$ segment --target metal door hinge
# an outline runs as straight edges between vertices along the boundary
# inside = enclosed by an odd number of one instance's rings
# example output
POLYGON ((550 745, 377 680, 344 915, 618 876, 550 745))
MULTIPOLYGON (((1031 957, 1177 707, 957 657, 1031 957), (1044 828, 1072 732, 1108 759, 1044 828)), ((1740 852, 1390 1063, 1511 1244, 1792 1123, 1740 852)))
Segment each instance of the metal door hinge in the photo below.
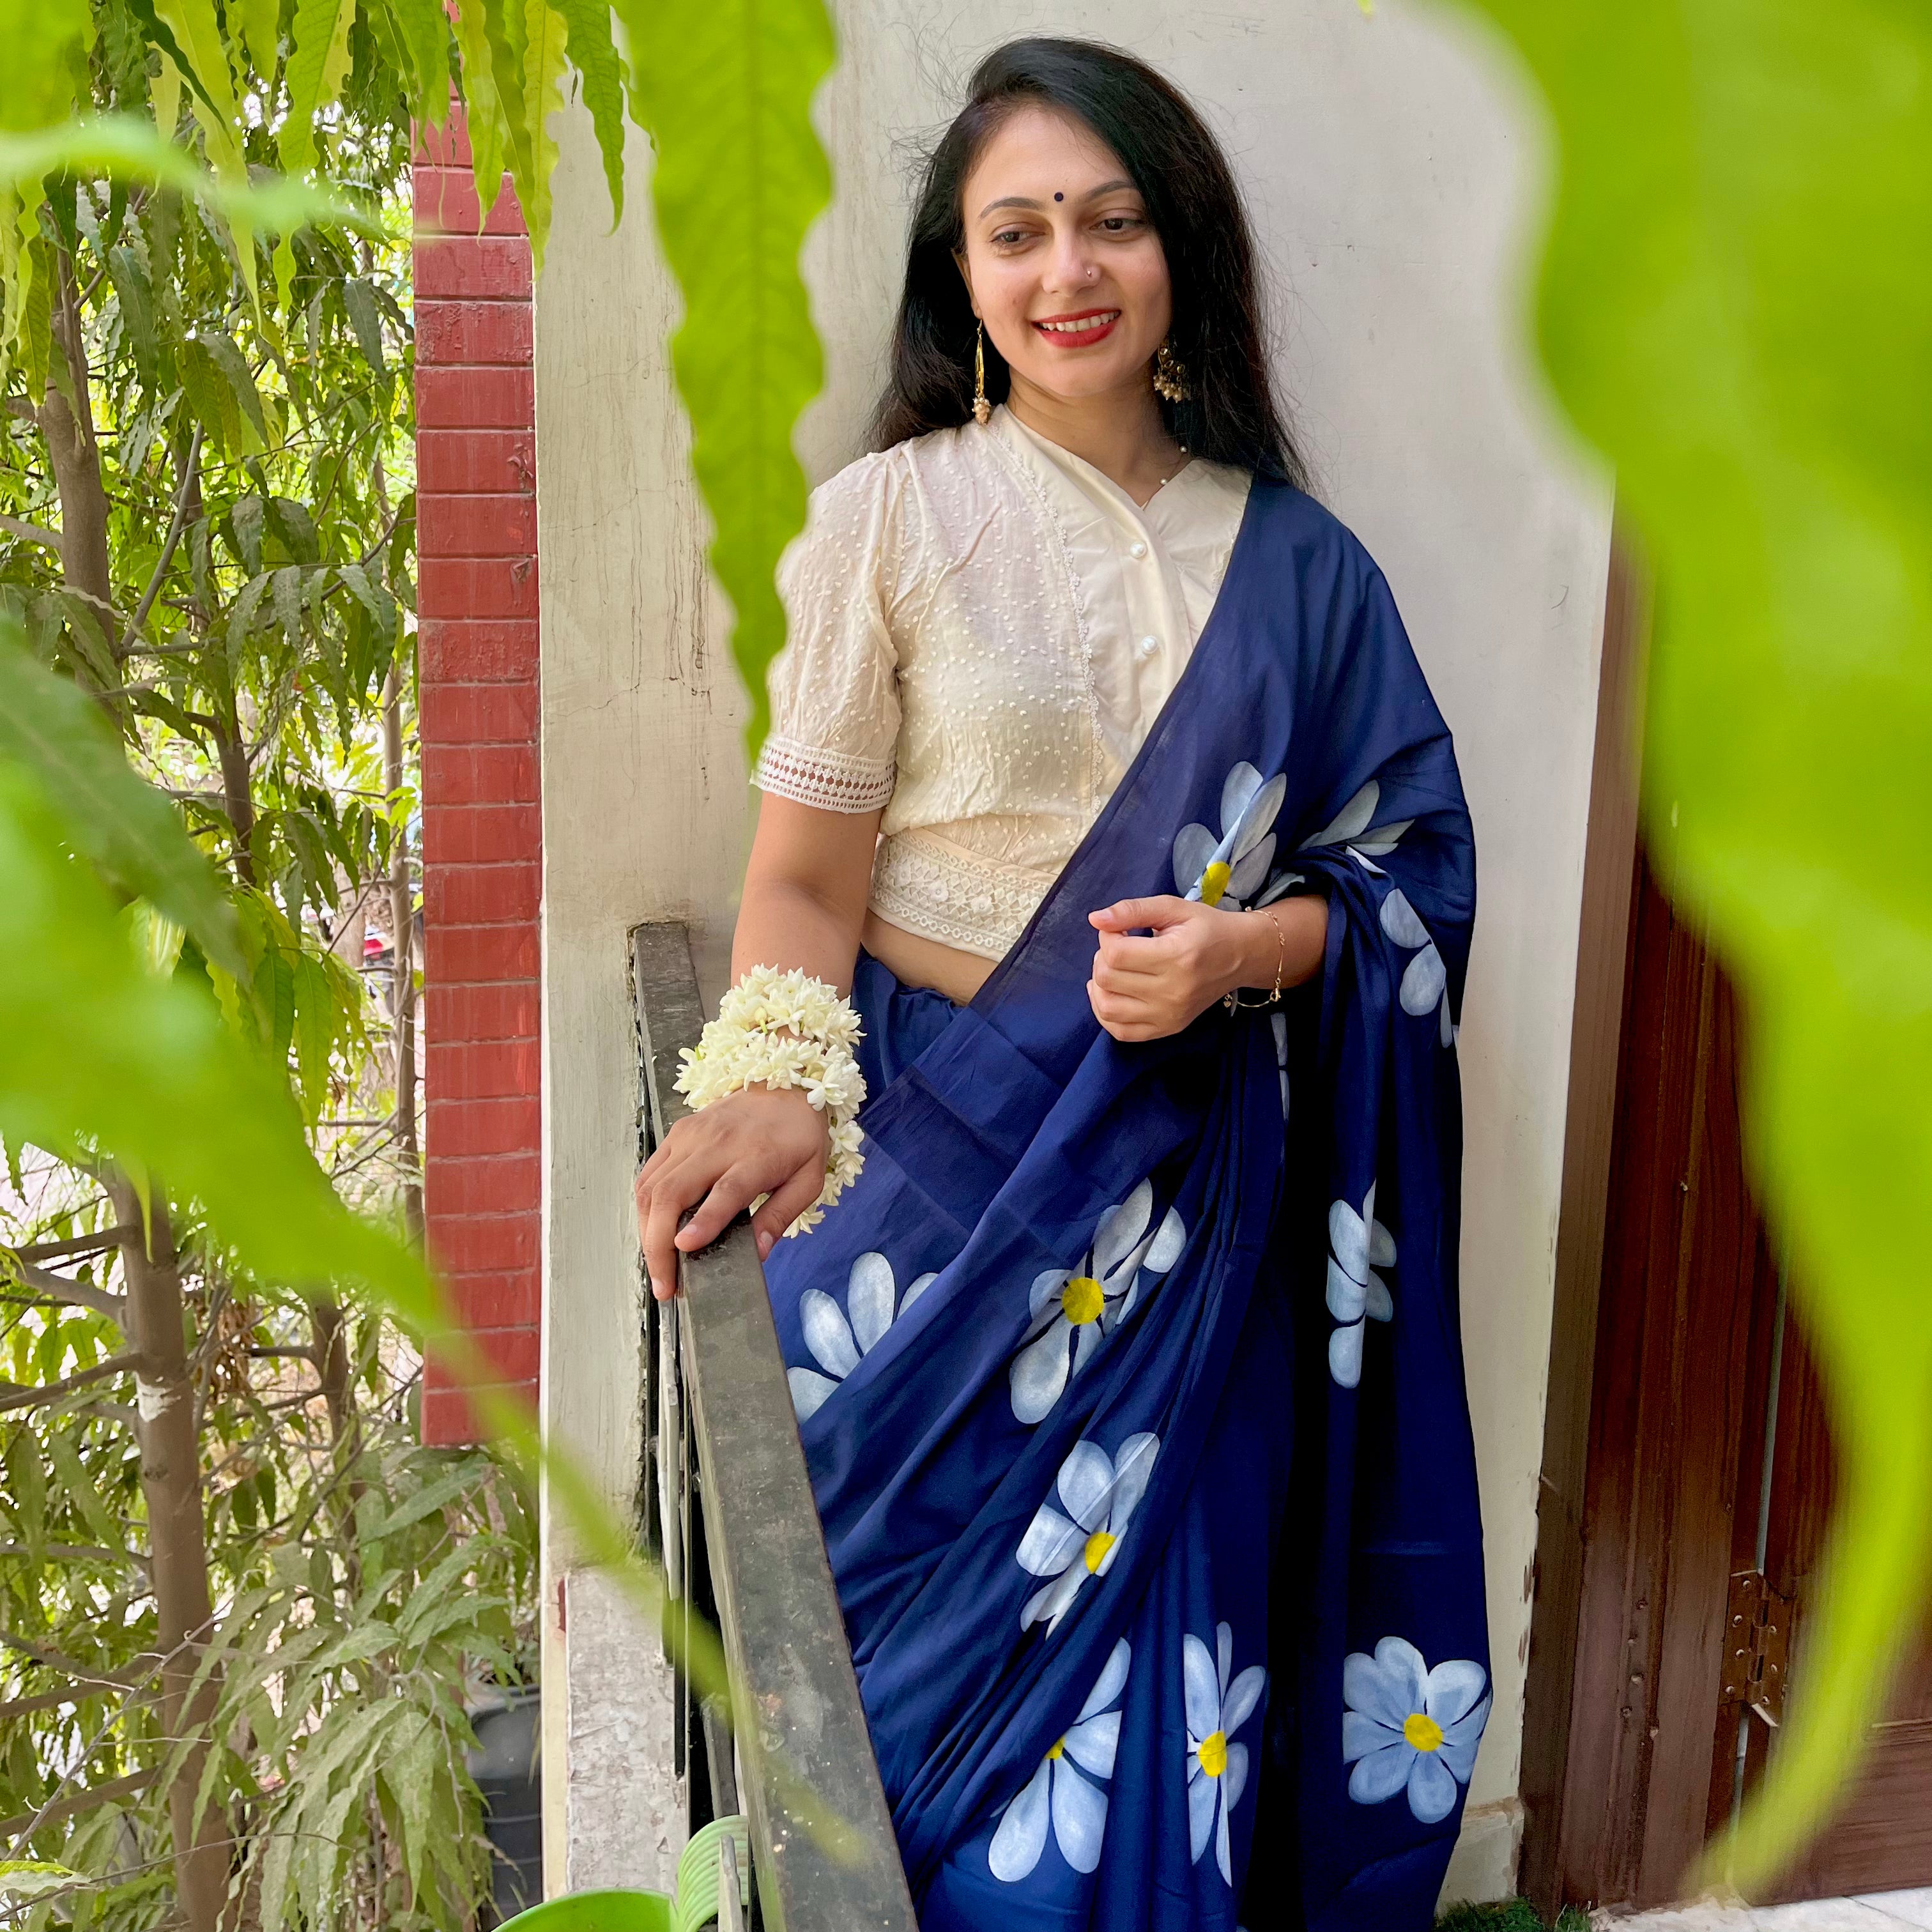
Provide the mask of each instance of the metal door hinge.
POLYGON ((1792 1600, 1772 1590, 1762 1573, 1754 1570, 1736 1573, 1730 1580, 1722 1700, 1727 1706, 1744 1705, 1773 1729, 1781 1724, 1786 1690, 1790 1628, 1792 1600))

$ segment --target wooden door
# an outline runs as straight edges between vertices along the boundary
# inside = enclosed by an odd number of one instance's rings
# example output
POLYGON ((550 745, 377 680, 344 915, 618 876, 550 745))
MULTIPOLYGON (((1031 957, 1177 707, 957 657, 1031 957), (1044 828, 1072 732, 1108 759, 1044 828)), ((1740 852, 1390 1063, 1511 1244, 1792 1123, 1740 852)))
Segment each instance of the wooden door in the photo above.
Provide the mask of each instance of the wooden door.
MULTIPOLYGON (((1787 1673, 1797 1696, 1803 1695, 1807 1629, 1833 1493, 1832 1442, 1820 1382, 1798 1324, 1787 1316, 1773 1344, 1773 1388, 1754 1448, 1760 1472, 1754 1498, 1748 1486, 1737 1513, 1741 1528, 1751 1502, 1758 1504, 1757 1550, 1738 1551, 1733 1575, 1740 1580, 1712 1784, 1711 1823, 1714 1829, 1730 1816, 1742 1769, 1744 1790, 1752 1789, 1775 1754, 1783 1700, 1776 1678, 1787 1673), (1753 1636, 1753 1611, 1770 1639, 1753 1636)), ((1932 1642, 1920 1642, 1894 1685, 1884 1720, 1872 1729, 1863 1768, 1828 1825, 1780 1880, 1772 1897, 1802 1900, 1932 1884, 1932 1642)))
MULTIPOLYGON (((1568 1531, 1562 1600, 1546 1603, 1539 1582, 1526 1763, 1549 1766, 1547 1778, 1527 1777, 1525 1887, 1539 1902, 1651 1906, 1678 1899, 1705 1846, 1774 1754, 1786 1679, 1802 1694, 1804 1624, 1832 1493, 1831 1444, 1816 1382, 1744 1174, 1738 1090, 1740 1015, 1733 991, 1640 858, 1632 902, 1589 1390, 1587 1462, 1568 1531)), ((1829 1830, 1784 1879, 1775 1896, 1804 1898, 1932 1882, 1932 1656, 1907 1673, 1860 1784, 1829 1830)), ((1556 1543, 1546 1508, 1542 1541, 1556 1543)))

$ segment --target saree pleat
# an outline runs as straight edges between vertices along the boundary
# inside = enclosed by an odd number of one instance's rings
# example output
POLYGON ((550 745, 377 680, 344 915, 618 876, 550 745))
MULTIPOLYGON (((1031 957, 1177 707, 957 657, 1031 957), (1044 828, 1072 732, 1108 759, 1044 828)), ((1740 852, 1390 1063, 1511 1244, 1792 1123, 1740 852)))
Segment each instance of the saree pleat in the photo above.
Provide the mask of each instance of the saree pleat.
POLYGON ((866 1173, 811 1238, 780 1244, 767 1273, 860 1688, 922 1925, 938 1928, 1420 1929, 1430 1922, 1489 1706, 1480 1542, 1456 1302, 1460 1111, 1454 1042, 1474 909, 1473 848, 1451 748, 1379 573, 1336 520, 1287 487, 1256 482, 1216 606, 1184 676, 1126 777, 1014 949, 966 1009, 903 988, 862 958, 854 992, 868 1028, 866 1173), (1101 1032, 1087 1003, 1092 907, 1173 890, 1229 905, 1318 890, 1330 908, 1322 974, 1272 1012, 1213 1010, 1171 1040, 1124 1046, 1101 1032))

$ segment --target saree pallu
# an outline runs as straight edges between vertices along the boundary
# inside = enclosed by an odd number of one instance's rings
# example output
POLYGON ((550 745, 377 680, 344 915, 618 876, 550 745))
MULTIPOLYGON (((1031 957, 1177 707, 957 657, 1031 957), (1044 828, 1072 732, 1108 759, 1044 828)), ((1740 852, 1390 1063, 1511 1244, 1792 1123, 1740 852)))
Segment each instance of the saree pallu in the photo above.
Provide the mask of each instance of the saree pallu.
POLYGON ((1217 602, 1186 671, 1124 779, 1020 940, 966 1008, 902 987, 865 958, 854 988, 868 1030, 865 1172, 817 1232, 778 1244, 767 1269, 782 1345, 878 1759, 923 1928, 1417 1931, 1430 1924, 1490 1705, 1480 1530, 1456 1301, 1460 1107, 1454 1043, 1474 907, 1473 843, 1450 742, 1378 572, 1336 520, 1292 488, 1256 481, 1217 602), (1171 891, 1235 908, 1310 890, 1330 906, 1322 972, 1273 1010, 1208 1012, 1175 1037, 1124 1046, 1101 1031, 1088 1003, 1094 907, 1171 891))

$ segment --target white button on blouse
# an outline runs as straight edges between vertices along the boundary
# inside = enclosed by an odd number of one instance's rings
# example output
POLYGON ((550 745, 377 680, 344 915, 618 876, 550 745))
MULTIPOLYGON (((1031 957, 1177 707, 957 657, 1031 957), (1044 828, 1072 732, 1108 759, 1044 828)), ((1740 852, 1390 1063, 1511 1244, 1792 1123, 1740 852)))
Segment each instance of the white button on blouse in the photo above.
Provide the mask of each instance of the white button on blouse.
POLYGON ((773 718, 753 782, 771 794, 824 808, 855 812, 884 806, 870 904, 886 922, 985 958, 1006 952, 1124 774, 1184 669, 1218 592, 1249 492, 1246 472, 1191 460, 1142 507, 1091 465, 1028 429, 1001 405, 988 424, 935 433, 854 463, 813 493, 808 526, 780 567, 790 639, 769 674, 773 718))

